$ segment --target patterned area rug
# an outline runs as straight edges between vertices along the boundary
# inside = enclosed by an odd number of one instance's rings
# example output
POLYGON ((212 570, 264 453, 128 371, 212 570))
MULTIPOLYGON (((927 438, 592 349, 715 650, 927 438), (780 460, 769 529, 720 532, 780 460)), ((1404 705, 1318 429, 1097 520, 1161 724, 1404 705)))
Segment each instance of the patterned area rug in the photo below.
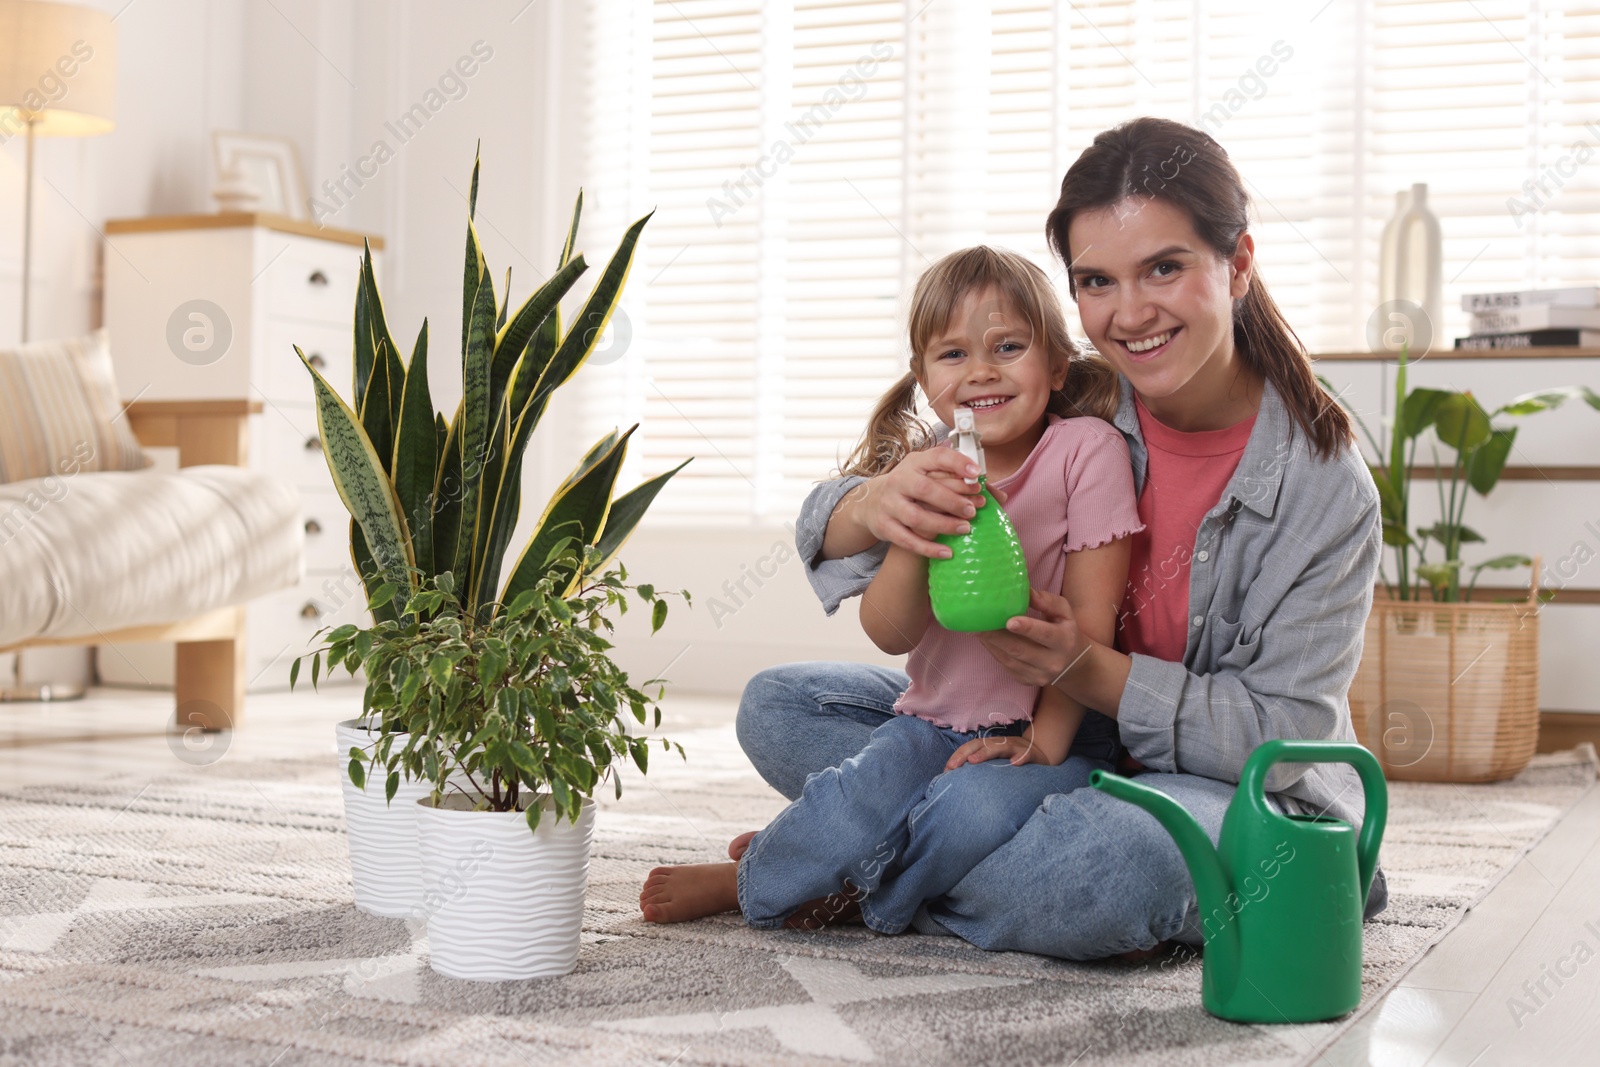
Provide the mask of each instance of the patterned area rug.
MULTIPOLYGON (((1296 1064, 1309 1062, 1352 1021, 1272 1028, 1225 1023, 1202 1012, 1197 960, 1079 964, 1019 954, 981 952, 951 937, 878 937, 856 927, 813 933, 748 931, 732 916, 662 929, 637 919, 637 888, 656 863, 714 860, 736 832, 759 826, 782 807, 738 753, 730 726, 677 735, 692 755, 689 764, 661 761, 649 779, 630 778, 621 802, 606 800, 599 815, 583 947, 575 974, 562 978, 485 984, 444 979, 428 969, 426 938, 413 939, 405 921, 370 918, 352 907, 335 757, 320 761, 217 763, 200 774, 0 791, 0 1064, 321 1065, 674 1064, 1296 1064)), ((1516 781, 1487 786, 1392 786, 1390 828, 1382 850, 1392 901, 1366 929, 1364 1006, 1393 983, 1595 783, 1592 748, 1537 759, 1516 781)))

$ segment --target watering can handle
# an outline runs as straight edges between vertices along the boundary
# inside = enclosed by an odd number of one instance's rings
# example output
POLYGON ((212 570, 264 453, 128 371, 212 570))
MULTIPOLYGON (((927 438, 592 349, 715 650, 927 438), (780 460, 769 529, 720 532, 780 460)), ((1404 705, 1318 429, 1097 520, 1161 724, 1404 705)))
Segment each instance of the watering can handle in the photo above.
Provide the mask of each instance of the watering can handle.
POLYGON ((1259 745, 1247 760, 1240 779, 1240 795, 1267 810, 1265 799, 1265 778, 1272 765, 1279 762, 1301 762, 1348 763, 1356 769, 1362 781, 1365 797, 1365 812, 1358 840, 1358 860, 1363 902, 1367 898, 1376 867, 1377 855, 1387 817, 1387 789, 1381 766, 1369 750, 1352 742, 1274 739, 1259 745))

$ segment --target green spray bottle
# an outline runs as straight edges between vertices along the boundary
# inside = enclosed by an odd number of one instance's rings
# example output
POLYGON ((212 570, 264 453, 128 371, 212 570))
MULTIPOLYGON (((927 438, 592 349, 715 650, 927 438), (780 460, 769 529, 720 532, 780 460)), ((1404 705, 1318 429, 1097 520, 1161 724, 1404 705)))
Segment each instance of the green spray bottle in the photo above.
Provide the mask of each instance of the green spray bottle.
POLYGON ((940 535, 936 540, 952 549, 952 558, 929 561, 929 594, 934 617, 943 628, 957 632, 980 632, 1004 629, 1007 619, 1027 613, 1029 605, 1029 584, 1024 551, 1010 518, 987 489, 983 451, 972 408, 960 405, 954 409, 955 426, 952 435, 955 447, 978 467, 978 478, 965 480, 980 487, 985 501, 970 521, 971 530, 968 534, 940 535))

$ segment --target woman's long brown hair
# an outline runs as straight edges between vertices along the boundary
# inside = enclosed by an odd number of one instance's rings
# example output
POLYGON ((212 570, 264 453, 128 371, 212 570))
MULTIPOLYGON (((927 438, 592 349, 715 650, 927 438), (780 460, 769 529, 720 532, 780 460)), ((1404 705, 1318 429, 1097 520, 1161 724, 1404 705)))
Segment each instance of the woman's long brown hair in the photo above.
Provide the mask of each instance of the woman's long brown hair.
MULTIPOLYGON (((1171 120, 1142 116, 1101 132, 1065 173, 1058 203, 1046 222, 1046 232, 1052 248, 1066 265, 1074 260, 1068 237, 1070 223, 1079 212, 1108 208, 1134 196, 1163 200, 1185 211, 1201 239, 1220 256, 1230 260, 1248 224, 1248 197, 1239 175, 1221 146, 1205 132, 1171 120)), ((1271 381, 1297 424, 1320 458, 1329 459, 1354 440, 1350 418, 1316 380, 1307 351, 1266 289, 1258 271, 1253 271, 1247 295, 1233 302, 1233 342, 1244 364, 1271 381)), ((1069 290, 1076 299, 1076 285, 1069 272, 1069 290)))

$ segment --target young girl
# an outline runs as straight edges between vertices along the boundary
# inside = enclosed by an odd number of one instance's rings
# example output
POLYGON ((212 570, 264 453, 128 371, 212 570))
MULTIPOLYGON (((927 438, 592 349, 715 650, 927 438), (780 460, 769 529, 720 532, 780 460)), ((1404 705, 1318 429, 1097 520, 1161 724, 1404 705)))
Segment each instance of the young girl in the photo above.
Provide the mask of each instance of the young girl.
MULTIPOLYGON (((1113 724, 1050 687, 1023 685, 996 663, 973 634, 947 632, 931 616, 926 557, 893 546, 863 598, 861 624, 880 650, 908 655, 909 686, 894 705, 898 714, 878 728, 858 756, 809 777, 800 798, 751 839, 737 862, 656 869, 640 894, 647 921, 681 921, 737 907, 751 926, 770 928, 814 914, 808 904, 843 892, 857 900, 866 925, 885 934, 905 930, 921 901, 944 892, 1018 829, 1044 797, 1083 786, 1094 767, 1107 767, 1114 750, 1113 724), (942 795, 944 779, 977 774, 1006 774, 1003 810, 974 810, 964 815, 966 831, 934 855, 907 853, 908 827, 942 795)), ((1076 354, 1049 280, 1036 265, 1016 254, 979 246, 946 256, 918 281, 910 314, 911 371, 877 404, 867 435, 845 472, 873 475, 934 442, 916 418, 915 388, 920 387, 943 424, 952 426, 957 405, 974 411, 990 487, 1000 490, 1022 543, 1032 586, 1060 591, 1073 605, 1084 631, 1109 644, 1127 580, 1130 535, 1140 530, 1127 445, 1108 421, 1118 401, 1115 373, 1101 359, 1076 354)))

